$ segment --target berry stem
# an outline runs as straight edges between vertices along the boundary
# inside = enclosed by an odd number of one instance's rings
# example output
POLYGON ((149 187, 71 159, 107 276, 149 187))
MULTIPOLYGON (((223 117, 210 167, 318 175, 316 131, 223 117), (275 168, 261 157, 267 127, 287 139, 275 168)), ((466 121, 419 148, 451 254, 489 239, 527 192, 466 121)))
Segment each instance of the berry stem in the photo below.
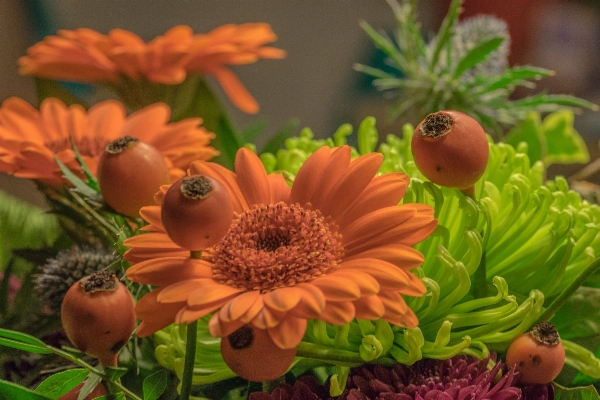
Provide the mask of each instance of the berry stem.
MULTIPOLYGON (((197 333, 198 321, 196 320, 187 325, 186 334, 186 349, 185 354, 184 369, 182 377, 180 396, 179 395, 180 400, 186 400, 190 399, 194 366, 196 350, 197 333)), ((202 251, 190 251, 190 258, 201 259, 202 257, 202 251)))

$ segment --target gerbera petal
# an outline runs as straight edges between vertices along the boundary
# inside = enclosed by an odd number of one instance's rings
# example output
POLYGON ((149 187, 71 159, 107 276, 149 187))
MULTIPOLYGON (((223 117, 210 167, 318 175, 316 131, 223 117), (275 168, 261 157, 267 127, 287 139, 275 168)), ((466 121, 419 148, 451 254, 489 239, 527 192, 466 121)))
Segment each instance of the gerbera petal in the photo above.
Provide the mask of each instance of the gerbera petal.
POLYGON ((302 318, 298 318, 288 315, 276 326, 268 329, 268 333, 273 342, 281 349, 293 349, 300 343, 305 333, 307 325, 307 320, 302 318))
POLYGON ((190 295, 202 287, 205 287, 210 285, 214 285, 214 281, 209 278, 200 278, 196 279, 192 279, 182 280, 164 287, 157 299, 160 303, 167 303, 188 301, 189 306, 189 299, 190 295))
POLYGON ((263 298, 265 305, 273 310, 277 311, 286 312, 292 309, 299 303, 302 298, 303 291, 294 287, 286 287, 282 288, 276 289, 265 294, 263 298))
POLYGON ((208 278, 212 276, 212 269, 209 263, 202 260, 178 257, 172 257, 170 258, 152 258, 135 265, 129 268, 126 273, 128 279, 139 283, 165 286, 189 279, 208 278))
POLYGON ((409 178, 406 174, 398 172, 394 172, 375 177, 367 186, 363 192, 337 219, 338 224, 342 230, 348 225, 363 216, 379 209, 397 205, 403 197, 409 182, 409 178))
POLYGON ((206 286, 202 286, 191 293, 188 298, 188 306, 200 306, 208 303, 217 302, 234 295, 244 292, 244 290, 225 285, 217 284, 206 286))
POLYGON ((410 272, 406 272, 406 275, 409 279, 409 283, 408 287, 401 289, 400 292, 405 295, 414 296, 416 297, 423 296, 427 291, 426 287, 419 277, 410 272))
POLYGON ((131 114, 123 126, 123 133, 146 141, 152 143, 154 138, 161 132, 163 126, 168 123, 171 112, 169 107, 164 103, 155 103, 131 114))
POLYGON ((165 304, 157 302, 157 297, 160 293, 162 289, 156 289, 142 297, 137 303, 135 307, 137 317, 142 320, 142 323, 136 332, 136 335, 140 337, 144 337, 154 333, 159 330, 173 323, 176 315, 185 305, 185 303, 171 303, 165 304))
POLYGON ((367 273, 376 279, 379 283, 382 291, 393 290, 400 290, 407 287, 410 281, 406 272, 397 268, 392 264, 376 259, 359 259, 355 260, 345 261, 340 264, 340 269, 357 270, 367 273))
POLYGON ((328 301, 324 310, 320 315, 320 319, 328 323, 335 325, 343 325, 351 321, 355 316, 355 308, 352 302, 334 302, 328 301))
POLYGON ((398 292, 392 291, 382 291, 378 295, 384 306, 386 311, 385 310, 384 318, 388 318, 397 319, 406 313, 408 309, 408 306, 402 297, 398 292))
POLYGON ((339 182, 340 176, 343 176, 347 170, 349 166, 351 158, 351 150, 349 146, 343 146, 333 150, 322 174, 318 182, 318 190, 316 190, 310 200, 313 207, 320 210, 325 209, 328 202, 332 202, 329 197, 331 189, 339 182))
POLYGON ((269 204, 271 198, 270 187, 266 171, 262 163, 256 154, 249 149, 242 148, 237 151, 235 162, 236 180, 245 199, 250 207, 257 204, 269 204))
POLYGON ((420 266, 424 261, 423 255, 417 250, 409 246, 396 243, 391 243, 380 246, 367 249, 345 257, 346 261, 364 258, 374 258, 389 262, 402 269, 409 270, 420 266))
POLYGON ((416 214, 416 210, 412 207, 402 207, 394 206, 377 210, 360 218, 345 228, 342 232, 342 243, 350 255, 355 244, 359 244, 373 237, 378 238, 385 232, 393 229, 406 222, 416 214))
POLYGON ((246 200, 241 192, 236 180, 236 175, 231 171, 217 164, 203 161, 195 161, 190 166, 190 175, 200 174, 204 174, 219 180, 228 190, 230 194, 234 207, 235 212, 240 213, 249 208, 246 200))
POLYGON ((158 206, 143 206, 139 212, 141 217, 147 222, 151 225, 163 229, 163 225, 161 219, 161 208, 158 206))
POLYGON ((407 328, 413 328, 417 327, 419 323, 418 318, 414 312, 409 308, 403 315, 395 317, 388 317, 387 314, 383 316, 383 319, 394 325, 407 328))
POLYGON ((175 317, 175 322, 181 324, 183 323, 188 324, 205 316, 218 309, 222 304, 219 302, 214 302, 201 306, 187 306, 183 308, 179 311, 175 317))
POLYGON ((324 309, 326 304, 326 299, 321 290, 309 283, 300 283, 295 286, 296 289, 302 291, 301 299, 297 305, 288 313, 291 315, 302 318, 311 319, 317 319, 324 309))
POLYGON ((371 296, 366 296, 362 297, 354 302, 355 310, 355 317, 360 319, 375 320, 380 318, 384 315, 386 310, 384 305, 380 298, 376 294, 371 296))
POLYGON ((368 273, 356 270, 346 270, 342 268, 329 275, 335 275, 336 277, 340 277, 348 279, 352 281, 358 286, 360 290, 361 296, 365 296, 372 295, 379 293, 381 287, 378 281, 372 276, 368 273))
POLYGON ((320 289, 323 293, 327 302, 332 301, 350 301, 358 299, 360 297, 361 293, 359 286, 352 279, 332 273, 331 274, 317 278, 310 282, 310 284, 320 289))
POLYGON ((238 329, 245 325, 245 323, 239 320, 228 321, 224 321, 219 317, 221 312, 213 314, 208 323, 209 331, 213 337, 222 337, 225 341, 225 337, 236 331, 238 329))
POLYGON ((224 322, 229 322, 234 321, 240 319, 243 315, 247 313, 261 295, 259 291, 246 291, 233 299, 222 307, 219 312, 219 319, 224 322))
POLYGON ((288 202, 290 195, 291 191, 291 187, 286 183, 285 179, 282 175, 276 174, 269 174, 268 178, 270 189, 270 197, 271 195, 270 203, 275 204, 281 202, 288 202))
POLYGON ((252 305, 248 310, 248 311, 239 319, 245 323, 248 323, 254 319, 260 312, 264 307, 265 307, 263 299, 264 297, 261 293, 256 299, 252 305))
POLYGON ((294 204, 297 203, 303 205, 309 203, 311 198, 317 189, 319 184, 320 178, 323 173, 331 152, 329 147, 325 146, 315 151, 302 165, 297 174, 293 185, 291 189, 290 200, 290 204, 294 204))
MULTIPOLYGON (((323 215, 328 215, 335 219, 345 211, 348 206, 361 194, 375 176, 383 160, 383 155, 380 153, 371 153, 352 160, 349 167, 328 192, 323 194, 326 203, 319 207, 323 215)), ((314 206, 319 203, 312 202, 314 206)))
POLYGON ((267 308, 268 307, 263 307, 253 320, 252 318, 251 324, 260 329, 266 329, 274 327, 278 325, 286 314, 285 312, 281 312, 267 308))
POLYGON ((256 114, 259 110, 259 106, 257 102, 235 74, 230 70, 226 68, 213 68, 210 72, 218 81, 229 98, 240 110, 250 114, 256 114))

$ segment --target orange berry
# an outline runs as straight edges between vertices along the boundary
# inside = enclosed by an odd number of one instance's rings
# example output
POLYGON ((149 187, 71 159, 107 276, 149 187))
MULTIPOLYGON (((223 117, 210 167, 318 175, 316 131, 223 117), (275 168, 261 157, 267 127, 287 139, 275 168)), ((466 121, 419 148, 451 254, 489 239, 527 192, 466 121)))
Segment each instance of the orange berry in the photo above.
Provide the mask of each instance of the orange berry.
POLYGON ((521 373, 520 382, 526 384, 547 384, 553 381, 559 374, 564 366, 565 358, 565 350, 558 333, 550 322, 541 322, 530 332, 519 336, 514 339, 508 348, 506 355, 506 364, 508 368, 514 367, 516 371, 521 373))
POLYGON ((194 175, 180 178, 166 191, 161 207, 161 219, 166 232, 174 243, 191 251, 197 251, 206 249, 214 245, 225 236, 230 227, 233 217, 233 206, 231 198, 225 186, 216 179, 203 175, 194 175))
POLYGON ((117 279, 114 273, 103 270, 94 273, 79 280, 70 287, 65 296, 61 308, 61 322, 67 336, 76 348, 98 359, 103 366, 116 366, 118 352, 128 341, 135 327, 135 314, 133 297, 125 285, 117 279))
POLYGON ((296 349, 281 349, 272 341, 267 331, 253 327, 249 325, 246 325, 221 340, 221 352, 224 360, 231 370, 240 377, 247 380, 259 382, 277 379, 283 375, 291 365, 296 354, 296 349))
POLYGON ((432 182, 443 186, 463 190, 472 187, 486 170, 489 154, 489 144, 484 130, 476 120, 466 114, 456 111, 448 110, 434 113, 427 116, 416 128, 411 143, 415 164, 424 176, 432 182))
POLYGON ((160 186, 170 182, 169 169, 161 153, 153 146, 130 136, 125 136, 108 144, 98 163, 97 177, 100 190, 105 202, 116 211, 130 217, 139 217, 139 209, 144 206, 153 205, 155 193, 159 191, 160 186))

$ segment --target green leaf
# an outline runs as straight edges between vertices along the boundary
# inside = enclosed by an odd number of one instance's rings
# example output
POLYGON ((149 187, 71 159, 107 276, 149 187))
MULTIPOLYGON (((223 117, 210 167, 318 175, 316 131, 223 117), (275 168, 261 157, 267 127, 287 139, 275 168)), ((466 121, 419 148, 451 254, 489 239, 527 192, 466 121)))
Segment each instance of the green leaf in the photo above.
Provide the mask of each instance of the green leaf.
POLYGON ((546 156, 547 152, 546 143, 546 139, 544 135, 541 118, 539 113, 533 112, 528 114, 527 118, 511 129, 507 134, 504 141, 516 148, 518 147, 519 143, 523 142, 527 143, 528 149, 528 153, 531 163, 541 160, 546 156))
POLYGON ((434 72, 434 69, 437 65, 440 54, 442 50, 449 42, 452 36, 454 25, 461 11, 461 6, 462 0, 452 0, 450 8, 441 25, 436 38, 436 44, 429 67, 430 67, 430 72, 434 72))
POLYGON ((165 370, 160 370, 155 373, 151 375, 144 379, 143 386, 143 400, 155 400, 159 398, 166 388, 167 384, 167 374, 165 370))
POLYGON ((39 354, 50 354, 51 352, 44 342, 32 336, 16 331, 4 329, 0 329, 0 346, 4 346, 39 354))
MULTIPOLYGON (((554 106, 552 110, 558 109, 556 106, 561 106, 577 108, 584 108, 594 110, 598 110, 598 106, 586 100, 567 95, 550 95, 542 93, 511 102, 514 107, 520 107, 524 108, 533 107, 544 105, 549 106, 554 106)), ((548 110, 551 110, 549 107, 548 110)))
POLYGON ((547 153, 543 161, 546 166, 557 163, 565 164, 576 163, 587 163, 591 159, 585 143, 581 136, 573 127, 574 115, 573 111, 568 109, 563 109, 550 114, 543 120, 543 131, 547 144, 547 153))
POLYGON ((127 374, 127 368, 115 367, 105 367, 104 370, 105 374, 109 381, 116 381, 120 379, 126 372, 127 374))
POLYGON ((45 99, 52 97, 57 98, 67 105, 80 104, 87 108, 84 101, 63 86, 58 82, 50 79, 40 78, 34 77, 36 93, 39 104, 45 99))
POLYGON ((82 194, 87 197, 94 199, 98 197, 98 193, 94 189, 89 186, 75 174, 54 155, 54 158, 62 172, 64 176, 68 181, 74 185, 76 191, 82 194))
POLYGON ((253 122, 247 127, 242 131, 240 133, 241 140, 245 143, 254 142, 264 131, 268 123, 264 117, 253 122))
POLYGON ((557 384, 554 384, 555 392, 555 400, 596 400, 600 399, 598 393, 594 387, 590 386, 571 388, 567 388, 557 384))
POLYGON ((52 398, 56 399, 69 392, 82 382, 88 374, 88 371, 84 369, 73 369, 65 371, 53 375, 44 380, 35 390, 35 392, 52 398))
POLYGON ((527 80, 536 80, 554 75, 553 71, 547 69, 529 66, 518 66, 506 70, 500 75, 496 77, 484 77, 484 86, 480 89, 478 89, 478 93, 486 93, 501 89, 507 88, 521 84, 522 81, 527 80))
POLYGON ((469 51, 458 63, 452 78, 456 79, 463 75, 465 72, 484 60, 485 60, 488 55, 499 47, 505 39, 502 37, 495 37, 480 43, 469 51))
POLYGON ((7 399, 30 400, 47 400, 51 398, 35 392, 11 382, 0 380, 0 399, 7 399))

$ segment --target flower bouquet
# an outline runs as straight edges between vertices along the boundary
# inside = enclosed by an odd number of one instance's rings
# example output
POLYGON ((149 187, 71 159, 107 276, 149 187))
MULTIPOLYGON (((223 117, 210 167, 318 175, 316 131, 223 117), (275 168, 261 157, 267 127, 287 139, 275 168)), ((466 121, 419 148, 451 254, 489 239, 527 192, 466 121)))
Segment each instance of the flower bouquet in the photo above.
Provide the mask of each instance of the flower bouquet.
POLYGON ((386 136, 379 134, 374 117, 365 117, 356 129, 346 123, 329 137, 317 139, 308 127, 277 148, 278 136, 260 152, 252 142, 260 131, 236 129, 205 78, 213 76, 236 107, 248 113, 258 113, 258 104, 229 67, 285 57, 285 51, 268 45, 277 38, 267 24, 225 25, 203 35, 179 25, 147 43, 129 31, 115 29, 105 35, 89 29, 63 30, 31 47, 19 61, 21 73, 35 77, 40 101, 37 107, 15 97, 0 105, 0 171, 34 181, 47 200, 49 212, 18 202, 7 194, 1 194, 0 360, 4 373, 0 386, 0 398, 15 399, 442 399, 508 399, 599 398, 595 388, 600 381, 600 278, 600 207, 574 191, 563 177, 545 178, 549 164, 590 161, 585 145, 573 127, 573 109, 598 107, 573 96, 540 94, 513 100, 514 90, 553 73, 537 67, 509 67, 506 62, 508 36, 504 22, 488 16, 458 22, 460 0, 453 1, 438 34, 426 42, 415 19, 416 0, 388 1, 399 25, 394 39, 364 24, 365 32, 390 61, 390 70, 357 64, 355 68, 375 78, 374 85, 398 94, 389 116, 417 115, 419 119, 386 136), (61 85, 61 80, 89 83, 114 97, 91 105, 61 85))

